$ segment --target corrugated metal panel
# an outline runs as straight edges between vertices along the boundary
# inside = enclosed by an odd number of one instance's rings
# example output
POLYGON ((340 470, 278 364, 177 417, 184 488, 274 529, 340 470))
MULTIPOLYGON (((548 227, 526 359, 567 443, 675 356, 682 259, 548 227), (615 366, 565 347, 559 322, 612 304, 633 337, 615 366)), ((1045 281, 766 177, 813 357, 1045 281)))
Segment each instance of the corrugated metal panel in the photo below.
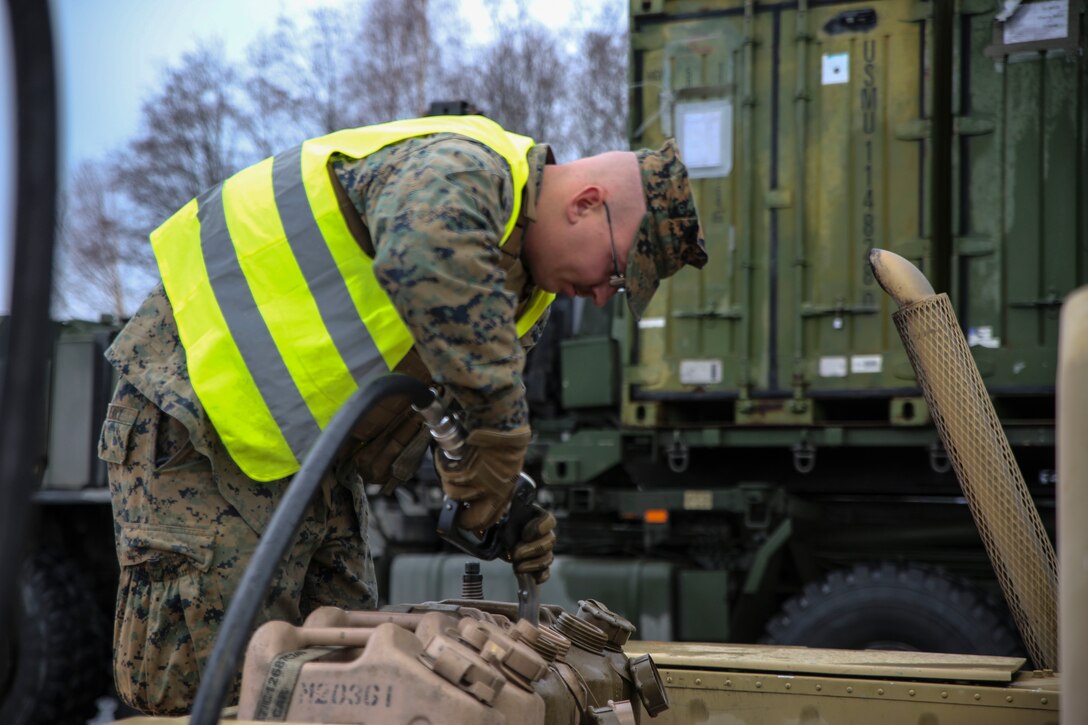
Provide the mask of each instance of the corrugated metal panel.
POLYGON ((660 290, 640 326, 637 342, 638 392, 737 391, 754 394, 805 388, 902 387, 883 356, 899 349, 882 296, 864 261, 867 248, 881 245, 917 258, 923 255, 924 142, 923 97, 925 23, 915 19, 915 2, 825 3, 802 12, 793 5, 720 3, 721 11, 672 19, 667 15, 645 19, 635 30, 634 81, 644 89, 636 99, 637 145, 654 145, 671 132, 679 136, 687 157, 727 158, 718 174, 693 181, 712 264, 702 273, 684 271, 660 290), (690 118, 685 107, 716 102, 725 107, 717 122, 729 124, 723 149, 709 149, 683 137, 690 118), (684 361, 720 361, 720 372, 694 367, 694 376, 681 373, 684 361))
MULTIPOLYGON (((1059 303, 1071 291, 1085 281, 1085 255, 1088 248, 1088 193, 1083 179, 1088 163, 1088 79, 1082 52, 1058 48, 1025 51, 1033 37, 1046 37, 1059 46, 1063 38, 1083 36, 1083 12, 1074 12, 1074 22, 1060 29, 1050 20, 1009 37, 1022 42, 1001 47, 1005 25, 995 22, 993 4, 974 3, 980 10, 973 13, 969 5, 957 19, 957 86, 954 97, 957 192, 954 223, 953 301, 989 389, 1020 389, 1054 385, 1059 303)), ((1079 0, 1063 0, 1037 5, 1047 10, 1081 6, 1079 0)), ((1038 11, 1026 3, 1016 13, 1029 22, 1038 11)))
POLYGON ((890 304, 869 270, 868 253, 874 246, 892 250, 926 264, 925 194, 928 186, 926 160, 927 24, 914 16, 914 2, 883 2, 861 6, 843 3, 815 8, 796 20, 798 34, 812 39, 784 43, 780 104, 791 112, 780 124, 779 133, 787 153, 781 154, 781 186, 792 191, 795 207, 778 215, 778 379, 770 382, 783 389, 802 385, 813 396, 821 391, 904 387, 912 380, 899 340, 889 322, 890 304))
MULTIPOLYGON (((703 272, 685 270, 664 284, 637 328, 632 325, 626 355, 626 399, 650 403, 624 407, 624 423, 641 426, 684 417, 674 404, 711 399, 779 397, 800 401, 789 414, 768 415, 762 422, 820 422, 806 400, 837 397, 911 395, 917 384, 890 321, 890 304, 872 277, 865 255, 874 246, 898 252, 938 279, 950 278, 951 295, 990 388, 1039 393, 1053 387, 1058 302, 1085 278, 1088 194, 1081 179, 1088 160, 1088 107, 1083 54, 1068 45, 1083 36, 1083 13, 1071 11, 1066 39, 1001 47, 994 3, 964 1, 957 6, 949 36, 935 36, 931 1, 767 3, 730 0, 697 3, 657 1, 632 6, 632 145, 653 147, 670 135, 678 136, 690 166, 711 262, 703 272), (953 89, 950 112, 934 116, 935 78, 953 89), (953 63, 937 65, 934 43, 951 36, 953 63)), ((735 421, 757 423, 738 403, 735 421)))
POLYGON ((632 120, 640 126, 635 135, 639 145, 658 146, 665 137, 684 132, 676 127, 677 105, 682 109, 696 102, 716 101, 722 104, 726 121, 720 128, 726 138, 717 151, 732 171, 722 177, 697 180, 694 184, 713 270, 710 274, 698 274, 686 269, 662 286, 642 321, 637 360, 639 376, 647 390, 672 389, 676 359, 712 358, 721 362, 719 389, 733 388, 749 375, 743 367, 749 308, 746 284, 749 273, 743 262, 745 252, 736 248, 737 239, 751 239, 744 225, 752 222, 739 211, 747 205, 750 187, 740 182, 747 171, 757 168, 741 151, 738 136, 741 127, 749 128, 749 112, 741 110, 741 70, 746 26, 735 2, 725 15, 664 22, 656 18, 633 32, 635 88, 631 99, 638 104, 632 120))

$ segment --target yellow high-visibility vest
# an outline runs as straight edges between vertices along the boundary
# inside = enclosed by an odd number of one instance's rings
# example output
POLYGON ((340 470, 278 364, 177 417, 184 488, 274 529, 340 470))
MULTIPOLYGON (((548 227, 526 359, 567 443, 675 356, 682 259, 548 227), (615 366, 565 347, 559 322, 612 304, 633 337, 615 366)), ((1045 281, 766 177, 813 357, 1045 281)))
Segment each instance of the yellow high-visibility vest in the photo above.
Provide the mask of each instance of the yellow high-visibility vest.
MULTIPOLYGON (((326 166, 334 153, 360 159, 386 146, 410 138, 449 131, 479 141, 500 154, 511 167, 514 192, 513 212, 506 222, 502 244, 514 230, 529 174, 527 154, 534 143, 530 138, 507 132, 489 119, 473 116, 422 118, 340 131, 304 142, 301 146, 245 169, 188 203, 151 234, 151 244, 174 312, 193 388, 234 461, 251 478, 265 482, 295 473, 321 431, 353 393, 379 375, 393 369, 412 347, 414 340, 372 272, 372 260, 361 249, 345 221, 326 166)), ((524 335, 538 320, 555 296, 538 290, 517 322, 517 334, 524 335)))

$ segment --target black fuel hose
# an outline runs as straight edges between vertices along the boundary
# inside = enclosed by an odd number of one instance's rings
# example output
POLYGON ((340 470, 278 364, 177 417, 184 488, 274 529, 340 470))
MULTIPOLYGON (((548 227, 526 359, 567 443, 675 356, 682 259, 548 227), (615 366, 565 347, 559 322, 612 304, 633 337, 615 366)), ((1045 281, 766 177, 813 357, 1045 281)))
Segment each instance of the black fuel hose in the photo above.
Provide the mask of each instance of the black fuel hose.
POLYGON ((190 718, 190 725, 211 725, 218 722, 226 695, 236 675, 243 651, 249 640, 258 611, 270 584, 299 528, 304 513, 338 452, 358 420, 371 411, 376 404, 391 396, 405 396, 413 406, 424 407, 433 400, 433 394, 426 385, 405 375, 391 374, 380 377, 355 393, 331 420, 307 455, 298 473, 294 476, 268 524, 228 608, 207 665, 204 669, 190 718))
POLYGON ((33 517, 29 515, 31 492, 44 464, 45 372, 52 341, 48 333, 57 191, 57 109, 54 47, 50 3, 25 0, 7 0, 6 12, 10 30, 10 61, 13 74, 10 97, 5 98, 4 109, 11 108, 14 137, 11 156, 5 155, 0 174, 10 175, 14 225, 0 218, 0 245, 10 241, 11 299, 9 320, 2 334, 6 362, 0 365, 0 400, 6 423, 0 427, 0 720, 11 722, 3 708, 11 683, 10 654, 20 629, 17 618, 20 572, 33 517))

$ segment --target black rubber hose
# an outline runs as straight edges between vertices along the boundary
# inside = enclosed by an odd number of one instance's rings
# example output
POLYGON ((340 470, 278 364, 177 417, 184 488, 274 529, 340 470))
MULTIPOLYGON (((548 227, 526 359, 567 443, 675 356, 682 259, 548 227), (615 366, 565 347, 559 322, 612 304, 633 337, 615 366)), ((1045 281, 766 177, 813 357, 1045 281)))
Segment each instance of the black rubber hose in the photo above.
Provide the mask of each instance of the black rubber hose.
POLYGON ((356 392, 338 412, 323 431, 292 480, 268 524, 228 608, 206 667, 203 672, 190 719, 190 725, 211 725, 217 722, 228 690, 234 679, 245 647, 249 640, 258 611, 272 579, 297 532, 304 513, 318 489, 336 454, 346 440, 357 421, 372 410, 375 405, 390 396, 406 396, 411 404, 425 408, 433 399, 433 394, 424 383, 403 375, 389 373, 356 392))
POLYGON ((27 0, 8 0, 6 10, 11 32, 14 99, 5 99, 14 110, 15 130, 11 212, 15 217, 12 240, 10 317, 5 343, 6 357, 0 385, 0 398, 6 422, 0 428, 0 703, 9 680, 7 669, 11 640, 19 630, 15 621, 24 548, 31 517, 27 516, 32 490, 41 473, 45 408, 45 369, 52 340, 49 325, 56 201, 57 151, 57 108, 50 3, 27 0))

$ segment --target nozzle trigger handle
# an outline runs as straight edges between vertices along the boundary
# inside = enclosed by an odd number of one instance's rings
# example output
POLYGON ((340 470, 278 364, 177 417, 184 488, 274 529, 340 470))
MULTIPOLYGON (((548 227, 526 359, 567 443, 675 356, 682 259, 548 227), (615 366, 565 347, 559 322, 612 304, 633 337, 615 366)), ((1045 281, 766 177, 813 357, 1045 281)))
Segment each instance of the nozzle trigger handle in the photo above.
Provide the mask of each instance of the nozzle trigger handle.
POLYGON ((501 557, 507 559, 518 542, 523 528, 534 516, 533 504, 536 496, 536 485, 528 475, 521 473, 515 485, 514 493, 506 515, 479 537, 473 533, 457 526, 455 521, 464 503, 444 497, 436 530, 441 538, 467 553, 482 560, 491 560, 501 557))

